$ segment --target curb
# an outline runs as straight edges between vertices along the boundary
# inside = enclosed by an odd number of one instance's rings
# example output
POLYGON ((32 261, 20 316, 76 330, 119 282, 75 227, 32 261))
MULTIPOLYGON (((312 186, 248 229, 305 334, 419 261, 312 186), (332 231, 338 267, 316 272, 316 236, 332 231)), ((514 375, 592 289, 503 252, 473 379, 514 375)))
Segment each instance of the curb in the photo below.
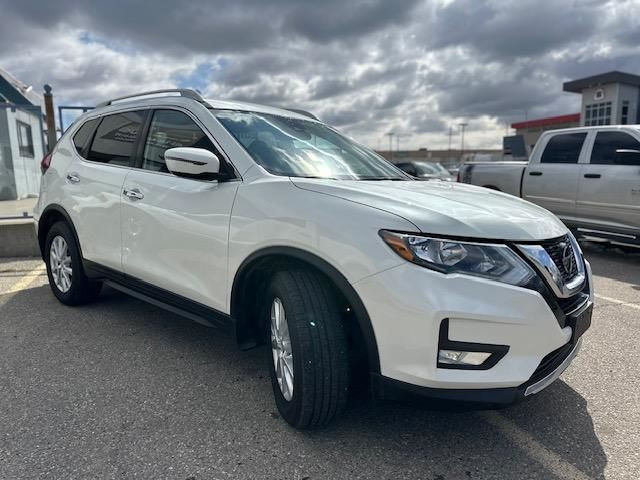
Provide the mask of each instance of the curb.
POLYGON ((22 219, 14 219, 0 220, 0 257, 40 257, 40 251, 35 232, 34 223, 33 219, 27 218, 22 219))

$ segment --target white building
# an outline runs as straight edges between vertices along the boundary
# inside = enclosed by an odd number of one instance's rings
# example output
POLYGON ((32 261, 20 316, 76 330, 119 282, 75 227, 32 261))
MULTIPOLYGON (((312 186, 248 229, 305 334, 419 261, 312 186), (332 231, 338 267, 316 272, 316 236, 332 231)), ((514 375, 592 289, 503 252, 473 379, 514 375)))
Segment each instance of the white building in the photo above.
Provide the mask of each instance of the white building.
POLYGON ((563 90, 568 92, 579 93, 582 97, 580 124, 584 126, 631 124, 640 123, 640 110, 638 106, 640 98, 640 75, 616 71, 612 71, 563 83, 563 90))
POLYGON ((24 198, 38 194, 40 178, 40 162, 45 152, 45 142, 43 132, 42 107, 42 98, 35 93, 31 87, 24 84, 0 67, 0 200, 12 200, 24 198))

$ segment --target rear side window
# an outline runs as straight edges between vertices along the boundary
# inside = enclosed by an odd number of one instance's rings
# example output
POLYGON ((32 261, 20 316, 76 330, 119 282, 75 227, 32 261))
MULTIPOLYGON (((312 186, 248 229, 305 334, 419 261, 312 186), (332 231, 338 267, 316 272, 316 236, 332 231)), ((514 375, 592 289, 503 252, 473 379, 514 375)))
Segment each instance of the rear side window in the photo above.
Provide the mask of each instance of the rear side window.
POLYGON ((103 163, 108 163, 116 165, 125 166, 129 165, 130 159, 134 152, 134 148, 138 133, 140 131, 144 117, 144 111, 132 111, 104 116, 101 121, 98 127, 87 157, 88 160, 103 163))
POLYGON ((73 142, 78 153, 78 154, 83 155, 90 141, 96 126, 98 119, 93 119, 87 121, 80 127, 76 133, 73 138, 73 142))
POLYGON ((181 147, 190 147, 206 149, 217 155, 221 163, 221 172, 228 178, 233 175, 231 168, 226 164, 210 139, 196 123, 185 113, 174 110, 156 110, 153 115, 145 145, 142 158, 142 168, 147 170, 163 172, 168 172, 165 162, 164 154, 167 149, 181 147))
POLYGON ((591 157, 591 164, 604 164, 627 165, 635 166, 640 165, 640 142, 627 133, 610 131, 612 132, 598 132, 594 144, 591 157))
POLYGON ((572 133, 555 135, 549 140, 542 155, 541 163, 558 163, 567 164, 578 163, 579 158, 582 146, 586 137, 587 132, 581 133, 572 133))

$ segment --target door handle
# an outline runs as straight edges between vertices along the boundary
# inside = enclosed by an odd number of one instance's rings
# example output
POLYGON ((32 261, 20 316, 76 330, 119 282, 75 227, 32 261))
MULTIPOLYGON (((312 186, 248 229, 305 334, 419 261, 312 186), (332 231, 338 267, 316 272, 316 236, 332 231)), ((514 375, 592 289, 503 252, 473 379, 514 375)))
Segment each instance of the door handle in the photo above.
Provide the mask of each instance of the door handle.
POLYGON ((77 173, 73 172, 75 173, 68 173, 66 177, 67 180, 72 183, 78 183, 80 180, 80 178, 77 173))
POLYGON ((144 194, 138 189, 136 188, 132 188, 134 189, 124 189, 123 194, 132 200, 141 200, 144 198, 144 194))
POLYGON ((543 173, 539 171, 530 171, 529 174, 531 176, 542 176, 543 173))
POLYGON ((584 178, 595 178, 593 179, 601 178, 601 174, 591 173, 586 173, 588 174, 584 174, 584 178))

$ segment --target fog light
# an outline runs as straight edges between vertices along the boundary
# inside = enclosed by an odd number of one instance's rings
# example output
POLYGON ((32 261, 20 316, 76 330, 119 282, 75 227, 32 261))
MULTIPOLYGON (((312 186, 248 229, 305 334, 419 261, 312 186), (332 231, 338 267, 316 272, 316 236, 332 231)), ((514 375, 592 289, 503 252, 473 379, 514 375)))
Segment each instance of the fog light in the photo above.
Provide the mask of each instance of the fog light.
POLYGON ((491 355, 491 353, 485 352, 453 351, 455 350, 439 350, 438 359, 438 363, 453 365, 470 365, 477 366, 483 364, 491 355))

